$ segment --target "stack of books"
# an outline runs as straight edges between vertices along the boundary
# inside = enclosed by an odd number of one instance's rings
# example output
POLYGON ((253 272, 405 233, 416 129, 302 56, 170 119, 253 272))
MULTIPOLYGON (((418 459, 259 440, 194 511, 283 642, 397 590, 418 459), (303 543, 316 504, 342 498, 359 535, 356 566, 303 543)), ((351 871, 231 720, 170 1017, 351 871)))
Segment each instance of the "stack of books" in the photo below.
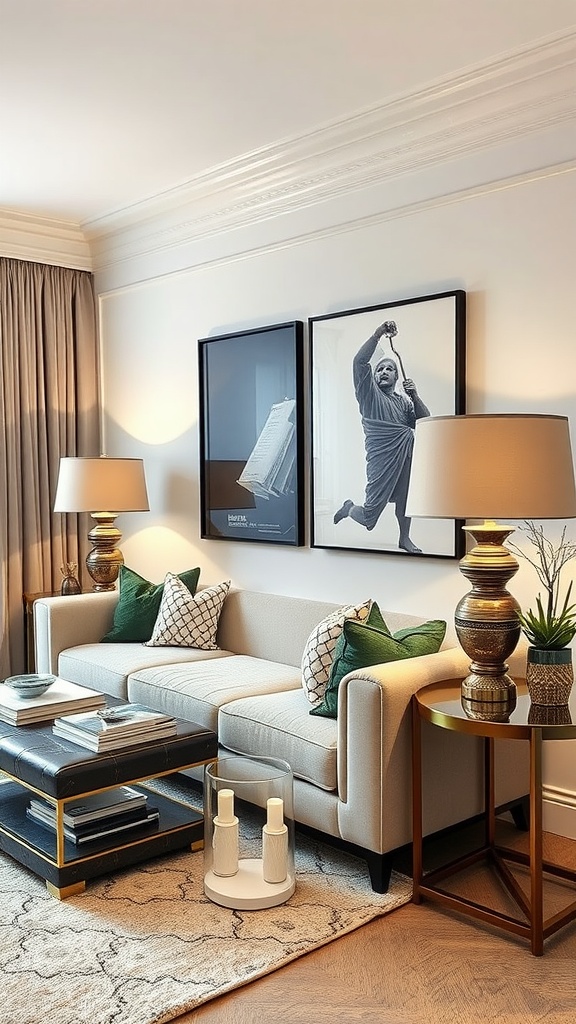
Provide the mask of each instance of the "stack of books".
POLYGON ((105 706, 105 695, 98 692, 57 677, 56 680, 44 694, 36 697, 21 697, 8 686, 0 685, 0 721, 15 726, 30 725, 52 720, 65 713, 87 711, 105 706))
MULTIPOLYGON (((155 807, 149 807, 146 794, 129 787, 120 787, 101 793, 88 796, 78 801, 67 802, 63 815, 63 829, 65 837, 79 847, 96 840, 141 830, 157 829, 159 820, 159 810, 155 807)), ((29 818, 56 833, 56 807, 34 796, 25 810, 29 818)))
POLYGON ((177 729, 176 719, 169 715, 154 711, 140 704, 129 703, 92 712, 74 714, 57 718, 52 726, 54 734, 97 753, 113 751, 175 736, 177 729))

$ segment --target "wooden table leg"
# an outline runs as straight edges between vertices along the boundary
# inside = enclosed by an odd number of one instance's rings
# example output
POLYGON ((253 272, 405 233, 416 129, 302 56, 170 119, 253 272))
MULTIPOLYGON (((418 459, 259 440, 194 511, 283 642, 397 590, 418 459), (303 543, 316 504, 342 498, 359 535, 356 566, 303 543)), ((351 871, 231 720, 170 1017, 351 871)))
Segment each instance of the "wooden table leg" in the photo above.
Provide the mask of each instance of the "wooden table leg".
POLYGON ((413 699, 412 704, 412 768, 413 836, 413 903, 421 903, 420 886, 422 881, 423 867, 423 853, 422 848, 423 840, 422 801, 422 761, 421 738, 421 721, 417 702, 413 699))
POLYGON ((485 826, 485 842, 486 846, 493 848, 495 844, 495 823, 496 819, 495 810, 495 783, 494 760, 494 742, 493 738, 484 738, 484 804, 485 826))
POLYGON ((534 956, 543 956, 543 876, 542 866, 543 854, 542 831, 542 730, 533 727, 530 738, 530 869, 531 891, 531 950, 534 956))

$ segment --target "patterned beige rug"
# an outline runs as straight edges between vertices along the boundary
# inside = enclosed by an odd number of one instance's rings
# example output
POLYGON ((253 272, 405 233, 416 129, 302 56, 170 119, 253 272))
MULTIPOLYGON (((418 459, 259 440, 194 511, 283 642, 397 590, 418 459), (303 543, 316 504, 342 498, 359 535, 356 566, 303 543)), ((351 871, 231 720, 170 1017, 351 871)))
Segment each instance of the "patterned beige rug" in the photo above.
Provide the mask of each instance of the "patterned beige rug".
POLYGON ((287 903, 275 908, 241 913, 214 905, 203 894, 203 854, 184 852, 159 858, 89 883, 85 892, 60 903, 49 895, 42 881, 0 853, 0 966, 2 973, 0 1024, 161 1024, 217 996, 249 982, 409 901, 411 894, 411 881, 395 874, 388 894, 376 895, 369 886, 364 862, 298 836, 296 853, 297 890, 287 903))

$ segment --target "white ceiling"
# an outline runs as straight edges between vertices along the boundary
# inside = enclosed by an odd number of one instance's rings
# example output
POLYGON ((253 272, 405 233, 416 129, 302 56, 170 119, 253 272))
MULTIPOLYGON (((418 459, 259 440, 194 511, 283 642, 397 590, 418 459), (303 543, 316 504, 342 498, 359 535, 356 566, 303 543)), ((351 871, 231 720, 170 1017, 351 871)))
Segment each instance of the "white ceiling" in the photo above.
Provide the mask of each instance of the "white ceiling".
POLYGON ((576 0, 0 0, 0 212, 55 218, 81 225, 182 185, 218 165, 386 102, 390 98, 411 94, 458 73, 576 27, 576 0))

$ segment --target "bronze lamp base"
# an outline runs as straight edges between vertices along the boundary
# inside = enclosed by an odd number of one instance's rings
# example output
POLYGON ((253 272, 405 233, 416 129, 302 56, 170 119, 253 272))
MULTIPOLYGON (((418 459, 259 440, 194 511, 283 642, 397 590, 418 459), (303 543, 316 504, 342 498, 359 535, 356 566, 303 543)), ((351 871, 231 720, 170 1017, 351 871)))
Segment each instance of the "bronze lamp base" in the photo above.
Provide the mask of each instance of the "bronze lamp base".
POLYGON ((507 673, 508 667, 506 660, 516 648, 521 632, 517 612, 521 609, 518 603, 504 586, 518 570, 518 562, 503 542, 514 528, 487 521, 482 525, 463 528, 475 538, 476 545, 460 562, 460 571, 472 584, 472 590, 459 601, 455 614, 455 625, 458 638, 463 649, 471 657, 470 674, 462 681, 462 697, 467 701, 500 702, 509 706, 516 697, 516 685, 507 673))
POLYGON ((93 591, 114 591, 120 568, 124 561, 122 553, 118 547, 122 534, 114 524, 117 514, 113 512, 95 512, 90 514, 96 523, 88 535, 93 547, 86 559, 86 566, 93 581, 93 591))

